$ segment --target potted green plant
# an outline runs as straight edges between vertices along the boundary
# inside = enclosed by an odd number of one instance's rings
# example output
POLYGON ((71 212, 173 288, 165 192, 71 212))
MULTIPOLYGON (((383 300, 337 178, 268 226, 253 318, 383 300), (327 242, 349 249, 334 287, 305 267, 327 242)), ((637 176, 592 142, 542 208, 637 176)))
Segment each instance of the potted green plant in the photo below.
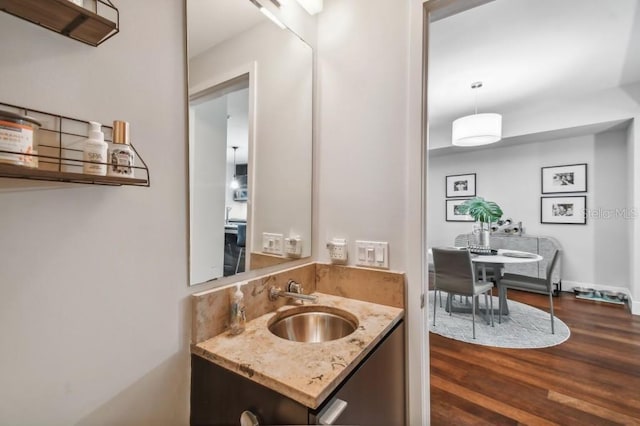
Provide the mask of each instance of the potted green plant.
POLYGON ((495 222, 501 218, 503 214, 503 212, 499 206, 494 201, 488 201, 481 197, 474 197, 474 198, 467 200, 459 206, 460 213, 469 215, 477 222, 479 233, 479 245, 486 247, 490 246, 489 236, 490 236, 491 223, 495 222))

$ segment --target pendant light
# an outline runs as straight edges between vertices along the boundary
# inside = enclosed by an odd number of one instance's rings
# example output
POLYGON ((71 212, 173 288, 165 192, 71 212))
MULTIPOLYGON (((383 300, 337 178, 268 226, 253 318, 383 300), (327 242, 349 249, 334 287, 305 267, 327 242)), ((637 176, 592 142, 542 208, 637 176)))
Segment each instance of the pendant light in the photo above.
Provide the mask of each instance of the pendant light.
POLYGON ((462 117, 455 120, 452 125, 452 144, 456 146, 468 147, 484 145, 494 143, 500 141, 502 137, 502 115, 495 113, 486 113, 478 114, 477 109, 477 90, 482 87, 482 82, 478 81, 471 84, 471 89, 476 91, 475 100, 475 114, 462 117))
POLYGON ((238 148, 238 146, 231 146, 234 151, 233 156, 234 160, 233 164, 233 178, 230 184, 230 188, 234 190, 238 189, 240 185, 236 175, 236 152, 238 148))

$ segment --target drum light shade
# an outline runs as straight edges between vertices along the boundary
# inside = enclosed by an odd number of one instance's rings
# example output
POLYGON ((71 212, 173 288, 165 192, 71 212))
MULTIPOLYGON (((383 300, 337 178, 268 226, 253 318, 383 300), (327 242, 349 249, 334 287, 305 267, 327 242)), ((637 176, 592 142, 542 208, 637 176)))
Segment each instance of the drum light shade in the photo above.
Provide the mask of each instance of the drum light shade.
POLYGON ((481 113, 462 117, 455 120, 452 125, 452 145, 467 147, 484 145, 494 143, 500 141, 502 137, 502 115, 494 113, 481 113))

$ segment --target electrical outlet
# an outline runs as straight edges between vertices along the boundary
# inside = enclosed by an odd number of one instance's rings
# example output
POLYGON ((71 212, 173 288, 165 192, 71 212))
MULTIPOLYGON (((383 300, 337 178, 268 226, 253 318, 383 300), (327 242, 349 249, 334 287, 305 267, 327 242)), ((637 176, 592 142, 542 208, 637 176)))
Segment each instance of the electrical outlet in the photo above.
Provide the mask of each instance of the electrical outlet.
POLYGON ((329 250, 329 256, 332 262, 332 263, 345 264, 347 263, 348 255, 347 240, 340 238, 335 238, 326 245, 329 250))
POLYGON ((302 253, 302 241, 300 237, 296 236, 297 237, 284 238, 284 251, 286 256, 291 257, 300 257, 302 253))

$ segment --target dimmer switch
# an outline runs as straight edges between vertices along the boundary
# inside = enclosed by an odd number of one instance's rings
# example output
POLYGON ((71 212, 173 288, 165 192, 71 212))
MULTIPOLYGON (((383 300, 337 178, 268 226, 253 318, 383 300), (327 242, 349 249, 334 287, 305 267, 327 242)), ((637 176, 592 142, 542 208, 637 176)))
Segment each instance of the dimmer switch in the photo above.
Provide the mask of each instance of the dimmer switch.
POLYGON ((360 266, 374 267, 378 268, 389 269, 388 254, 388 242, 382 242, 366 241, 356 240, 356 251, 358 254, 356 264, 360 266))

